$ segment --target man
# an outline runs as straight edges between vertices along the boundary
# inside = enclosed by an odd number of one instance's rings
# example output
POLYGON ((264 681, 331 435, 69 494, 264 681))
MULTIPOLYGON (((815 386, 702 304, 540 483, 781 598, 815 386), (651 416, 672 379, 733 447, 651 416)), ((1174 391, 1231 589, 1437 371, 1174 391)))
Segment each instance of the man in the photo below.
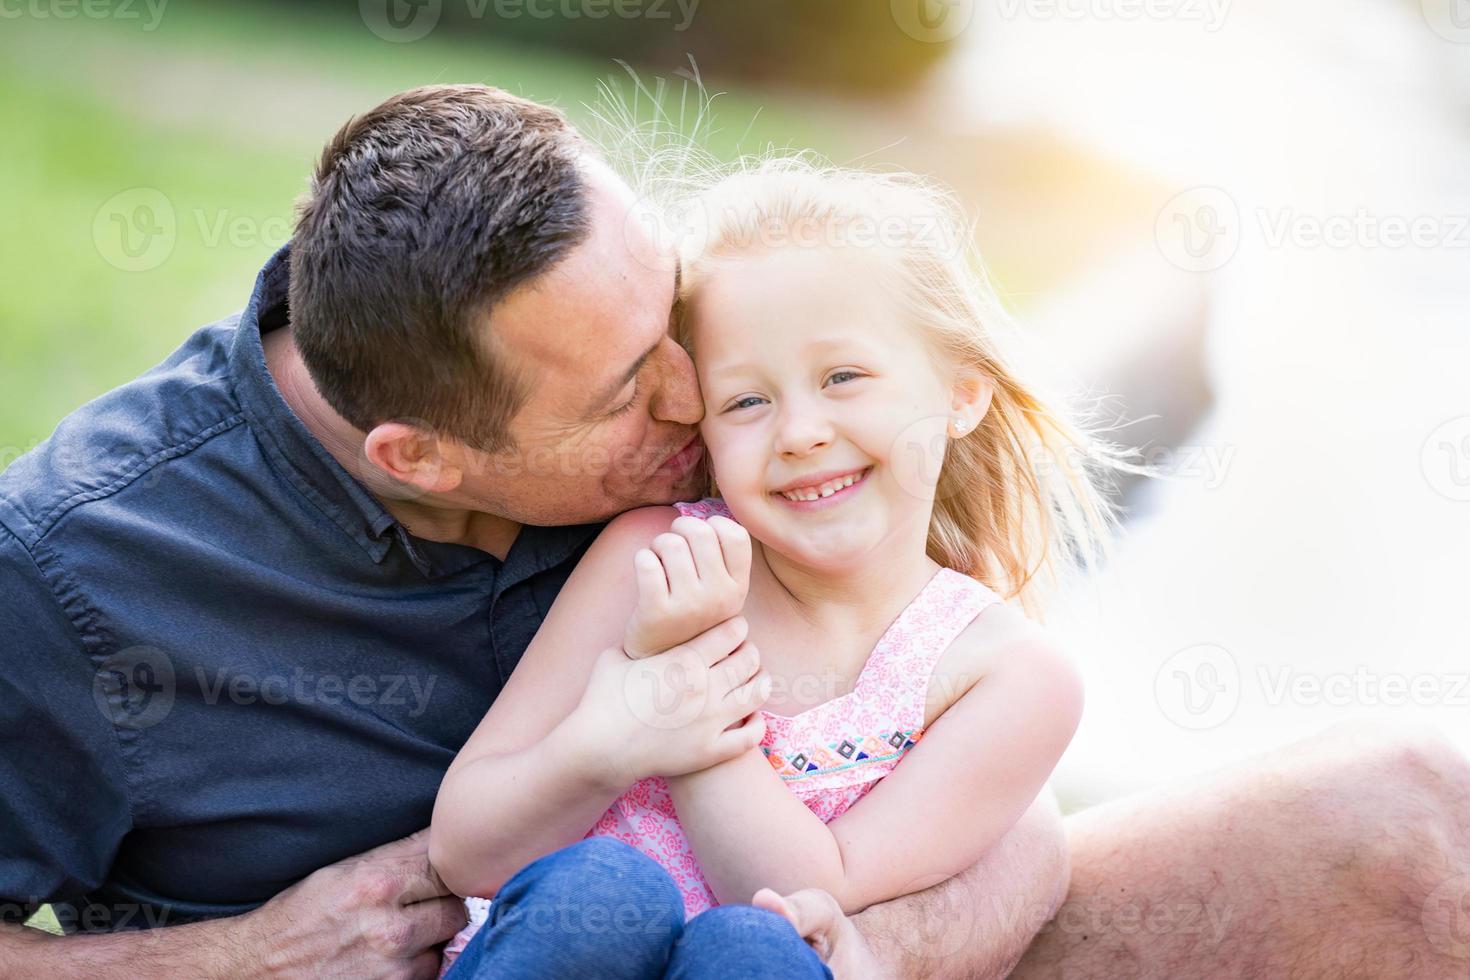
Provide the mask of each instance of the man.
MULTIPOLYGON (((635 199, 554 111, 482 86, 439 86, 404 92, 344 127, 324 151, 291 244, 266 265, 243 314, 199 331, 162 366, 67 417, 48 442, 0 475, 0 714, 8 742, 0 761, 0 975, 431 977, 440 945, 465 922, 461 906, 428 867, 425 827, 441 774, 507 678, 598 524, 624 509, 693 496, 699 479, 701 407, 691 363, 668 332, 680 271, 630 217, 635 199), (37 904, 52 901, 72 934, 58 938, 16 925, 37 904)), ((1068 853, 1054 806, 1044 799, 974 869, 936 886, 845 919, 822 893, 800 892, 770 904, 823 953, 838 976, 1004 976, 1040 929, 1021 976, 1450 975, 1464 950, 1439 904, 1467 870, 1467 773, 1460 757, 1423 738, 1338 736, 1205 787, 1085 813, 1072 828, 1073 886, 1067 900, 1068 853)))

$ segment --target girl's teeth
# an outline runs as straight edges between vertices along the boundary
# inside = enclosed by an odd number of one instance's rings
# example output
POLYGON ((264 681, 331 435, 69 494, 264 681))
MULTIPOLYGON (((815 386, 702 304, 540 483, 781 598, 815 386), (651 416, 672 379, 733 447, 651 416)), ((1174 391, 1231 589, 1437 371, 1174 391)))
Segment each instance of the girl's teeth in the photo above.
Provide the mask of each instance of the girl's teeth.
POLYGON ((852 474, 836 480, 828 481, 816 487, 799 489, 792 491, 786 491, 781 494, 792 501, 810 501, 827 497, 840 490, 850 486, 859 479, 860 474, 852 474))

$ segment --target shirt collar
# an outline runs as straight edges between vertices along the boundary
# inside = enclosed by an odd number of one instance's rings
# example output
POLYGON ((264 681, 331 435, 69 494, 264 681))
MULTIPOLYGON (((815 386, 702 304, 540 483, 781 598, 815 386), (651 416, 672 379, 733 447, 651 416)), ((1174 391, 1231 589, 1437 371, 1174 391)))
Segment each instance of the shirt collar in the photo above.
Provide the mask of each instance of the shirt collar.
MULTIPOLYGON (((289 244, 277 251, 259 272, 252 295, 240 319, 230 352, 230 372, 237 397, 271 463, 308 499, 364 550, 374 563, 382 563, 396 541, 417 568, 428 578, 448 576, 494 556, 465 545, 430 541, 412 536, 360 482, 348 473, 315 438, 285 402, 267 368, 261 335, 288 323, 289 244)), ((506 560, 523 561, 516 552, 527 551, 545 558, 545 568, 568 556, 580 541, 562 541, 567 535, 538 533, 569 530, 523 528, 506 560), (546 546, 558 543, 550 552, 561 552, 559 558, 548 554, 546 546)))

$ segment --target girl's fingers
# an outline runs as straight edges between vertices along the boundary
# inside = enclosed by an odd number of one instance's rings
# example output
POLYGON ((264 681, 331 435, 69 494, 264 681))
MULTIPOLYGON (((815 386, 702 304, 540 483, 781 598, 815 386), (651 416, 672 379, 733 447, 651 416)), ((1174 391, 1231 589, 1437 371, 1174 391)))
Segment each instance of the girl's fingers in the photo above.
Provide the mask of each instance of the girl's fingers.
POLYGON ((704 520, 689 516, 681 516, 672 523, 671 530, 684 538, 692 556, 696 573, 701 582, 716 582, 725 575, 725 562, 722 554, 720 541, 714 529, 704 520))
POLYGON ((752 711, 740 726, 722 732, 716 739, 716 751, 726 759, 733 758, 760 745, 765 733, 765 720, 758 711, 752 711))
POLYGON ((732 520, 718 515, 713 517, 707 522, 718 538, 726 569, 732 579, 743 586, 748 585, 752 556, 752 548, 749 534, 743 527, 732 520))
POLYGON ((697 583, 697 576, 688 543, 684 537, 676 533, 666 532, 657 536, 651 544, 652 549, 662 562, 667 579, 670 595, 692 589, 697 583))
POLYGON ((635 553, 634 558, 635 575, 640 599, 659 601, 668 600, 669 588, 662 561, 652 550, 645 548, 635 553))
POLYGON ((773 684, 770 674, 762 669, 758 669, 748 680, 732 689, 726 697, 726 703, 734 710, 743 713, 754 711, 766 702, 769 698, 773 684))
POLYGON ((752 681, 761 670, 759 651, 754 645, 747 641, 742 643, 716 668, 720 670, 724 689, 729 694, 733 694, 741 687, 752 681))

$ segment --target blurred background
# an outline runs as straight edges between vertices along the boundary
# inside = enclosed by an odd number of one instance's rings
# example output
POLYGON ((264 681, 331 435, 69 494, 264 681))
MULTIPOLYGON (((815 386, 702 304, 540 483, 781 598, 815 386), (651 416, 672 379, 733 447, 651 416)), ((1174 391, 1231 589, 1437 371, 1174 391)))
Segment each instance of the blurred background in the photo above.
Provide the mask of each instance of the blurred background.
POLYGON ((0 212, 12 216, 0 249, 0 468, 37 444, 70 409, 156 364, 194 329, 243 307, 260 264, 290 236, 292 206, 323 143, 344 120, 398 90, 431 82, 486 82, 559 106, 586 123, 602 82, 631 94, 630 67, 673 120, 689 109, 691 64, 715 101, 709 148, 722 157, 775 147, 815 149, 838 163, 919 170, 952 184, 971 211, 981 252, 1059 387, 1103 400, 1109 416, 1165 477, 1123 487, 1124 534, 1111 565, 1064 595, 1052 617, 1089 676, 1088 714, 1056 782, 1070 809, 1256 753, 1351 716, 1432 723, 1470 749, 1470 27, 1470 0, 382 0, 226 4, 194 0, 0 0, 0 212))

